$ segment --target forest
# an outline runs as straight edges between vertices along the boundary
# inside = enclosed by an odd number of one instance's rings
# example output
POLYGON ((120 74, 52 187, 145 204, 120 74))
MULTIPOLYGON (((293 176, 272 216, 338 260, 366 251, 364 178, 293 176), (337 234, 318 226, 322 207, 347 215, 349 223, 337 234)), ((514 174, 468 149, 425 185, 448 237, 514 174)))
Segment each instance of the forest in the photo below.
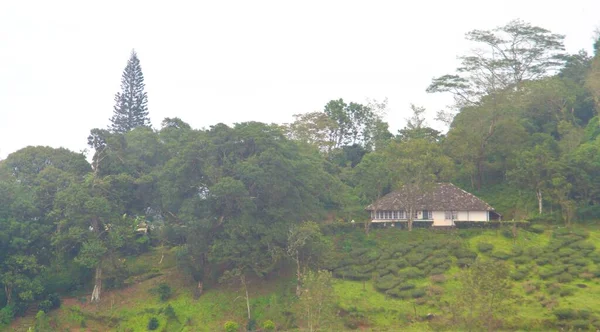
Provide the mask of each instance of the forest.
MULTIPOLYGON (((333 99, 318 111, 295 115, 286 125, 248 122, 194 129, 181 118, 164 118, 157 129, 152 127, 140 61, 133 51, 121 78, 121 92, 117 92, 110 128, 91 128, 85 153, 44 146, 27 146, 0 161, 0 330, 18 317, 37 313, 35 331, 51 330, 46 315, 61 305, 61 297, 85 297, 89 303, 102 303, 106 291, 127 288, 132 275, 126 263, 155 251, 159 260, 171 256, 184 285, 199 299, 223 285, 241 286, 245 330, 270 330, 270 324, 255 321, 248 291, 261 280, 270 282, 282 271, 290 271, 298 317, 285 323, 275 322, 284 329, 326 330, 326 305, 330 279, 357 272, 340 269, 337 235, 350 233, 368 242, 371 236, 391 236, 370 231, 366 206, 391 191, 407 185, 421 186, 435 182, 451 182, 486 200, 507 220, 574 228, 595 226, 600 218, 600 36, 597 32, 594 53, 565 53, 564 36, 516 19, 494 30, 472 30, 465 35, 476 46, 471 53, 459 54, 460 66, 431 80, 426 92, 452 94, 455 103, 436 115, 447 131, 432 129, 421 106, 411 105, 406 127, 393 134, 385 120, 386 100, 352 101, 333 99), (302 290, 315 287, 310 298, 302 290)), ((499 328, 493 318, 478 323, 466 318, 452 323, 470 330, 499 328)), ((476 283, 474 275, 499 268, 473 264, 470 277, 462 281, 476 283)), ((471 257, 456 246, 454 260, 464 268, 471 257)), ((439 248, 421 244, 432 256, 439 248)), ((510 279, 494 280, 494 285, 506 286, 510 279)), ((373 280, 370 271, 367 276, 355 276, 354 280, 373 280)), ((420 241, 427 237, 419 229, 414 235, 420 241)), ((232 322, 224 329, 233 331, 239 328, 232 322)), ((347 250, 361 257, 369 252, 347 250)), ((413 253, 408 248, 397 248, 396 252, 413 253)), ((505 270, 488 277, 500 279, 505 270)), ((583 245, 572 250, 587 253, 583 245)), ((145 321, 141 331, 154 323, 145 321)), ((378 278, 374 287, 387 282, 378 278)), ((444 275, 449 268, 431 274, 444 275)), ((412 236, 405 230, 401 237, 412 236)))

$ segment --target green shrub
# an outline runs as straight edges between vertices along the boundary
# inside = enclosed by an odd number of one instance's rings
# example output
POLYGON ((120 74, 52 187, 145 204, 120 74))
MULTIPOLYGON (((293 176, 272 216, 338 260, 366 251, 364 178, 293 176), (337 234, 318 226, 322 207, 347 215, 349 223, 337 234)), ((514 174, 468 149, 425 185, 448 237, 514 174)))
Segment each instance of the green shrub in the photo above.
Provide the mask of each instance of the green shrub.
POLYGON ((255 319, 253 318, 252 318, 248 320, 246 327, 246 331, 255 331, 256 327, 257 324, 255 319))
POLYGON ((467 258, 474 259, 477 257, 477 253, 471 251, 465 248, 460 248, 454 251, 454 256, 459 259, 463 258, 467 258))
POLYGON ((38 310, 40 310, 44 312, 45 313, 47 313, 51 311, 53 306, 52 302, 49 300, 42 300, 38 305, 38 310))
POLYGON ((461 267, 462 268, 467 267, 474 263, 474 259, 470 258, 461 258, 457 260, 457 266, 461 267))
POLYGON ((578 331, 586 331, 590 330, 590 323, 588 320, 582 319, 578 319, 571 322, 571 326, 578 331))
POLYGON ((239 330, 239 326, 236 322, 230 321, 226 321, 224 325, 224 328, 226 332, 236 332, 239 330))
POLYGON ((430 270, 429 274, 432 275, 439 275, 444 273, 451 268, 450 264, 444 264, 446 265, 441 265, 434 268, 430 270))
POLYGON ((166 301, 170 298, 172 294, 172 290, 170 286, 166 283, 165 284, 164 282, 159 284, 156 290, 156 292, 158 295, 160 300, 164 302, 165 301, 166 301))
POLYGON ((511 278, 514 280, 519 281, 524 279, 527 277, 527 273, 526 273, 522 271, 513 271, 515 272, 511 273, 511 278))
POLYGON ((48 295, 48 299, 52 304, 52 309, 56 309, 61 307, 61 299, 59 295, 55 293, 48 295))
POLYGON ((572 281, 573 280, 573 276, 570 274, 566 272, 564 272, 559 275, 558 274, 557 281, 558 281, 562 283, 567 283, 572 281))
POLYGON ((447 255, 446 257, 436 257, 430 260, 429 263, 431 266, 435 267, 446 264, 452 261, 450 259, 447 255))
POLYGON ((174 308, 170 305, 172 304, 169 304, 165 307, 164 312, 165 316, 169 319, 177 319, 177 317, 174 308))
POLYGON ((568 257, 577 254, 577 253, 574 249, 568 248, 561 248, 558 252, 558 256, 562 258, 563 257, 568 257))
POLYGON ((273 331, 275 330, 275 326, 274 322, 270 320, 267 320, 263 322, 262 327, 264 331, 273 331))
POLYGON ((0 310, 0 325, 7 325, 11 323, 15 315, 13 306, 9 305, 10 306, 6 306, 1 309, 0 310))
POLYGON ((496 251, 492 253, 491 254, 490 256, 496 259, 503 260, 507 260, 512 257, 512 255, 506 252, 502 251, 496 251))
POLYGON ((405 284, 400 284, 397 288, 402 291, 406 290, 410 290, 415 288, 415 285, 413 284, 407 283, 405 284))
POLYGON ((426 295, 426 291, 423 289, 414 289, 411 293, 411 297, 414 298, 420 298, 425 296, 426 295))
POLYGON ((525 250, 525 254, 528 256, 534 258, 532 259, 539 258, 541 254, 542 256, 543 251, 541 248, 537 247, 530 247, 525 250))
POLYGON ((544 233, 545 229, 546 228, 542 225, 532 225, 528 227, 528 230, 532 232, 537 234, 541 234, 544 233))
POLYGON ((412 253, 404 257, 411 266, 415 266, 420 263, 424 261, 427 257, 427 256, 422 254, 416 253, 412 253))
POLYGON ((575 291, 573 288, 569 287, 565 287, 560 289, 559 295, 562 297, 573 295, 575 291))
POLYGON ((494 247, 494 245, 490 243, 481 242, 477 244, 477 249, 481 252, 483 253, 492 251, 494 247))
POLYGON ((509 228, 503 228, 501 232, 504 237, 510 239, 512 239, 514 237, 513 230, 509 228))
POLYGON ((391 289, 397 286, 401 281, 402 280, 392 275, 387 275, 377 279, 375 283, 375 288, 378 290, 383 291, 391 289))
POLYGON ((576 317, 576 314, 574 310, 573 309, 565 308, 554 309, 553 314, 560 320, 570 320, 576 317))
POLYGON ((157 318, 155 317, 151 317, 148 322, 147 328, 149 329, 147 330, 154 330, 158 329, 159 325, 159 322, 157 318))
POLYGON ((592 252, 592 253, 588 255, 588 258, 592 260, 594 263, 599 264, 600 264, 600 253, 598 252, 592 252))
POLYGON ((543 266, 549 264, 551 260, 551 258, 547 256, 541 256, 535 260, 535 263, 539 266, 543 266))
POLYGON ((406 269, 399 272, 399 277, 406 279, 417 279, 422 278, 425 276, 423 272, 422 271, 418 269, 413 267, 410 267, 406 269))
POLYGON ((587 266, 589 262, 587 259, 583 258, 572 259, 571 263, 578 266, 587 266))
POLYGON ((519 257, 514 257, 513 261, 517 264, 526 264, 532 261, 531 257, 527 256, 517 256, 519 257))

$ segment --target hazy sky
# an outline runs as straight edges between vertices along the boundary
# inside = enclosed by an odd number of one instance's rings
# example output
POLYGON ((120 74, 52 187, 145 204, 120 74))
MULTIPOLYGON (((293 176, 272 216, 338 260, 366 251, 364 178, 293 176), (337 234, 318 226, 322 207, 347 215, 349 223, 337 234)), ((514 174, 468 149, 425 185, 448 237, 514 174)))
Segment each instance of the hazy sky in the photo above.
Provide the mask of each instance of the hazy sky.
POLYGON ((138 52, 144 74, 152 123, 157 129, 164 117, 180 117, 197 129, 221 122, 230 123, 252 120, 281 123, 291 122, 294 114, 321 110, 328 100, 340 98, 363 103, 367 98, 389 99, 388 121, 394 133, 403 126, 411 103, 426 107, 431 115, 451 102, 450 96, 429 95, 424 92, 433 77, 452 72, 457 65, 456 56, 465 53, 471 46, 464 41, 464 33, 473 29, 490 29, 517 18, 565 35, 567 50, 573 53, 583 48, 591 52, 592 32, 600 23, 600 0, 544 1, 523 0, 483 1, 454 0, 450 1, 306 1, 95 1, 52 1, 0 0, 0 158, 27 145, 63 146, 76 151, 84 149, 89 130, 96 127, 105 128, 112 113, 114 94, 119 90, 120 78, 132 47, 138 52))

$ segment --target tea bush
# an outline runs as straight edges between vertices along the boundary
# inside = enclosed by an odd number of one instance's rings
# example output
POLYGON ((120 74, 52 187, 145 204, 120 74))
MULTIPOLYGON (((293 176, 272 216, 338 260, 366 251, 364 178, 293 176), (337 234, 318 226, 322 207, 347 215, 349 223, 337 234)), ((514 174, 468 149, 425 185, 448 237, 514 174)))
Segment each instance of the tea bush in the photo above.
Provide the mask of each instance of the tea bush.
POLYGON ((477 244, 477 248, 480 252, 484 253, 492 251, 494 247, 494 245, 490 243, 481 242, 477 244))

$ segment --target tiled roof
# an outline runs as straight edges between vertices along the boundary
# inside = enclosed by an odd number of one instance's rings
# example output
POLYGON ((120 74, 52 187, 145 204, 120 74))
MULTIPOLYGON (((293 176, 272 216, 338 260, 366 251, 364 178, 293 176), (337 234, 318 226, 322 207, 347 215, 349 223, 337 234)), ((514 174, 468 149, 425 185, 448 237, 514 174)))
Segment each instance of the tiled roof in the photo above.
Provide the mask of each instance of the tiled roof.
MULTIPOLYGON (((415 199, 416 205, 414 208, 418 210, 431 210, 476 211, 493 211, 494 209, 488 204, 479 198, 459 188, 451 183, 437 183, 434 187, 422 194, 418 195, 415 199)), ((402 210, 406 210, 406 203, 408 199, 406 192, 401 189, 386 195, 367 207, 366 210, 383 210, 387 211, 402 210)))

